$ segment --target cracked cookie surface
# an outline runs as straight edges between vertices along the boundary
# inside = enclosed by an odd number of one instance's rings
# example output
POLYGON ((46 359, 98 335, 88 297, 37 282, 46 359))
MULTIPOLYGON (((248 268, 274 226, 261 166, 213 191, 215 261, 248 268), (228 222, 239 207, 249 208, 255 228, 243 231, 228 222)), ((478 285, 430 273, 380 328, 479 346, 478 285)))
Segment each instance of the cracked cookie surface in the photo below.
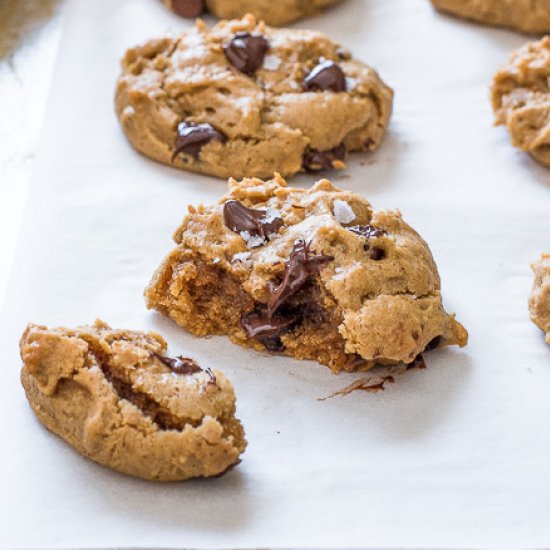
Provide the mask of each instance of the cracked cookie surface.
POLYGON ((373 69, 356 60, 320 32, 269 28, 248 15, 241 20, 223 21, 210 30, 199 20, 196 27, 177 38, 154 40, 126 52, 116 91, 116 110, 124 132, 135 149, 152 159, 187 170, 225 178, 270 177, 276 172, 289 176, 303 170, 312 171, 344 167, 347 153, 353 151, 374 151, 381 142, 390 118, 393 94, 373 69))
POLYGON ((532 265, 535 276, 532 292, 529 301, 529 308, 531 319, 546 335, 546 342, 550 345, 550 254, 543 254, 540 260, 532 265))
POLYGON ((235 414, 235 396, 231 384, 221 372, 201 369, 192 359, 166 357, 166 342, 156 333, 112 329, 100 320, 93 325, 74 329, 58 328, 50 330, 43 326, 29 324, 21 339, 20 346, 23 363, 21 380, 31 407, 44 426, 65 440, 81 454, 105 466, 130 475, 151 480, 166 481, 219 475, 237 463, 246 446, 243 429, 235 414))
POLYGON ((543 165, 550 168, 550 37, 545 36, 542 40, 528 43, 511 54, 508 63, 497 72, 493 79, 492 90, 492 104, 495 115, 495 124, 507 126, 513 145, 528 153, 543 165))
POLYGON ((527 33, 540 34, 550 32, 550 0, 432 0, 433 5, 439 10, 484 24, 495 26, 505 27, 527 33))
POLYGON ((187 18, 195 18, 207 11, 222 19, 230 19, 239 18, 249 13, 253 15, 259 20, 264 20, 268 25, 280 26, 305 17, 315 15, 324 9, 343 1, 341 0, 279 0, 275 2, 271 0, 163 0, 165 5, 177 14, 187 18))
POLYGON ((443 309, 438 272, 427 244, 403 219, 398 211, 374 210, 368 201, 356 194, 338 189, 327 180, 321 180, 308 190, 289 188, 281 176, 272 180, 248 179, 229 182, 229 193, 216 206, 191 208, 173 237, 178 246, 163 260, 145 293, 148 307, 158 310, 195 335, 221 334, 230 336, 233 342, 260 350, 282 353, 301 359, 314 359, 336 371, 366 370, 377 364, 411 364, 426 349, 467 343, 467 331, 443 309))

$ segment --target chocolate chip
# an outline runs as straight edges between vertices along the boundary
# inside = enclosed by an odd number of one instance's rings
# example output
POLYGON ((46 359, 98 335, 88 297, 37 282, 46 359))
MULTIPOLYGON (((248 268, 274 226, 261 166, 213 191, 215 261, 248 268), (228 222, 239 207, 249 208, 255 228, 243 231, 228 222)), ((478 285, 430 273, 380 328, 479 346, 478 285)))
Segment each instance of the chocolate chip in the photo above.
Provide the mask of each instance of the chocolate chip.
POLYGON ((303 166, 306 171, 312 172, 322 170, 329 170, 335 168, 335 164, 345 161, 346 151, 344 144, 340 144, 340 145, 330 150, 322 151, 306 150, 303 160, 303 166))
POLYGON ((225 203, 223 209, 224 224, 233 231, 238 233, 243 232, 248 232, 251 237, 260 237, 266 240, 269 236, 278 232, 280 228, 284 226, 283 219, 268 210, 260 209, 252 209, 245 206, 238 201, 234 200, 230 200, 225 203))
POLYGON ((383 236, 387 233, 383 230, 374 226, 368 224, 366 225, 360 225, 348 227, 347 229, 355 233, 368 239, 372 237, 379 237, 383 236))
POLYGON ((263 64, 264 58, 269 48, 269 44, 265 37, 258 35, 253 35, 247 32, 238 32, 231 41, 223 46, 224 53, 227 59, 236 69, 245 74, 252 76, 263 64))
MULTIPOLYGON (((267 305, 259 304, 254 311, 244 315, 241 319, 241 324, 250 338, 254 338, 263 343, 269 351, 283 351, 284 347, 281 342, 279 347, 280 336, 289 330, 308 314, 308 309, 302 314, 289 308, 283 307, 289 299, 303 289, 325 264, 333 260, 333 256, 318 255, 310 249, 310 244, 300 240, 295 243, 289 259, 285 264, 285 271, 282 281, 271 289, 272 293, 267 305)), ((319 314, 315 309, 315 315, 319 314)))
POLYGON ((192 122, 181 122, 177 128, 177 134, 174 147, 174 151, 172 157, 172 162, 179 153, 186 153, 197 159, 202 148, 208 143, 213 140, 217 140, 225 143, 227 139, 223 134, 208 123, 197 124, 192 122))
POLYGON ((205 0, 171 0, 171 6, 172 10, 178 15, 185 18, 194 18, 200 16, 204 12, 206 7, 205 0))
POLYGON ((162 356, 157 354, 157 358, 173 372, 179 374, 188 375, 204 371, 196 362, 195 360, 181 356, 175 358, 167 357, 162 356))
POLYGON ((308 91, 325 91, 342 92, 346 91, 346 81, 344 73, 340 66, 332 61, 324 61, 315 67, 304 80, 304 89, 308 91))

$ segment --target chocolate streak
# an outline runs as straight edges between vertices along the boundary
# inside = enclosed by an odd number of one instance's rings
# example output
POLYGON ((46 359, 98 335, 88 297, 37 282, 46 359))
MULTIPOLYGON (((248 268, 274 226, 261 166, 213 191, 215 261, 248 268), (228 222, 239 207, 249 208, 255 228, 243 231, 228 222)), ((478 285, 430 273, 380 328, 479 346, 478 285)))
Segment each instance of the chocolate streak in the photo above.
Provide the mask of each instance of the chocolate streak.
POLYGON ((312 278, 319 273, 323 266, 334 259, 331 255, 317 255, 310 250, 310 243, 300 240, 295 243, 288 260, 285 264, 285 272, 282 282, 273 288, 271 296, 267 304, 259 304, 254 311, 244 315, 241 319, 241 324, 249 336, 263 343, 269 351, 284 351, 284 346, 279 337, 285 332, 290 329, 304 317, 303 313, 291 307, 286 307, 290 299, 309 284, 312 278))

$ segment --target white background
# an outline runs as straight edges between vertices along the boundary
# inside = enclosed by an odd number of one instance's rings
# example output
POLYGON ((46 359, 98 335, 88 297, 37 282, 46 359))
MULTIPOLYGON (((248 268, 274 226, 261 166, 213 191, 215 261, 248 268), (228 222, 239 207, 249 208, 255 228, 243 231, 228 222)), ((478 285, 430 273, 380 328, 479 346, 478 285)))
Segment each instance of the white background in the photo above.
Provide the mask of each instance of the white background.
MULTIPOLYGON (((429 242, 441 272, 446 305, 470 331, 470 344, 465 350, 445 349, 427 355, 428 370, 403 375, 386 391, 375 395, 361 393, 321 402, 317 400, 353 381, 354 375, 332 376, 325 367, 237 348, 224 339, 196 339, 144 307, 142 292, 153 271, 172 246, 170 238, 190 203, 215 201, 226 189, 223 181, 180 172, 140 157, 126 143, 113 113, 112 99, 119 58, 130 44, 191 25, 170 15, 154 0, 71 0, 29 202, 0 325, 3 376, 0 385, 0 465, 0 548, 139 547, 249 548, 254 547, 347 547, 536 548, 550 545, 550 349, 529 319, 526 303, 532 280, 529 263, 550 247, 550 174, 511 146, 505 130, 493 127, 488 91, 492 74, 527 37, 464 23, 434 13, 427 0, 349 0, 324 15, 300 24, 325 31, 375 68, 396 91, 394 116, 384 145, 376 154, 353 156, 346 171, 335 176, 336 183, 365 195, 377 208, 400 208, 407 219, 429 242), (18 339, 27 322, 69 325, 93 321, 97 315, 117 327, 157 329, 168 337, 172 352, 192 355, 205 365, 224 369, 236 385, 239 412, 250 442, 241 465, 223 478, 162 485, 127 478, 85 460, 39 425, 29 410, 19 383, 18 339)), ((309 183, 313 178, 301 176, 293 182, 309 183)))

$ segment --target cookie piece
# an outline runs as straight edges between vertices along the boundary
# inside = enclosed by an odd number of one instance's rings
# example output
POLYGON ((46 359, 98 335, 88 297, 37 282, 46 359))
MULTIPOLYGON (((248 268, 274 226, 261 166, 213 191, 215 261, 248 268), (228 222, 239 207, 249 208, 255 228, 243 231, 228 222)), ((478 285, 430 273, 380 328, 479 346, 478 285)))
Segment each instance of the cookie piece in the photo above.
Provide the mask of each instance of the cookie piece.
POLYGON ((272 29, 248 16, 241 20, 223 21, 209 30, 200 20, 194 28, 176 39, 167 38, 151 41, 126 53, 116 92, 116 110, 125 133, 136 149, 152 159, 187 170, 222 177, 271 177, 275 171, 288 176, 300 171, 344 167, 346 152, 373 150, 380 144, 389 120, 392 104, 392 92, 371 68, 355 60, 320 32, 301 30, 272 29))
POLYGON ((314 359, 336 371, 366 370, 377 364, 411 364, 426 349, 467 343, 467 331, 443 309, 438 272, 427 244, 402 218, 398 211, 374 210, 365 199, 353 193, 340 190, 327 180, 321 180, 307 190, 288 187, 281 176, 268 181, 249 179, 229 182, 229 193, 216 206, 191 208, 174 236, 177 247, 165 258, 145 292, 147 306, 157 310, 196 335, 229 335, 233 342, 260 350, 282 353, 301 359, 314 359))
POLYGON ((494 26, 505 27, 527 33, 538 34, 550 32, 550 0, 431 0, 434 6, 441 11, 481 23, 494 26))
POLYGON ((550 37, 545 37, 541 40, 529 43, 512 53, 507 64, 499 70, 493 78, 492 91, 492 104, 495 115, 495 125, 506 125, 510 134, 513 145, 528 153, 543 165, 550 167, 550 37))
POLYGON ((201 369, 193 359, 165 357, 167 343, 156 333, 112 329, 100 320, 93 325, 74 329, 58 328, 50 330, 43 326, 29 324, 22 337, 20 347, 23 364, 21 380, 31 407, 44 426, 65 440, 82 455, 112 469, 141 478, 160 481, 181 480, 219 475, 237 463, 246 445, 243 429, 235 414, 235 395, 230 383, 221 372, 201 369))
POLYGON ((546 342, 550 345, 550 254, 543 254, 540 260, 531 266, 535 274, 535 278, 532 292, 529 301, 529 308, 531 320, 546 334, 546 342))
POLYGON ((232 19, 242 17, 249 13, 254 15, 258 20, 262 20, 269 25, 280 26, 305 17, 317 14, 324 9, 336 4, 342 0, 280 0, 276 2, 269 0, 163 0, 166 6, 180 16, 187 18, 197 17, 207 11, 222 19, 232 19))

